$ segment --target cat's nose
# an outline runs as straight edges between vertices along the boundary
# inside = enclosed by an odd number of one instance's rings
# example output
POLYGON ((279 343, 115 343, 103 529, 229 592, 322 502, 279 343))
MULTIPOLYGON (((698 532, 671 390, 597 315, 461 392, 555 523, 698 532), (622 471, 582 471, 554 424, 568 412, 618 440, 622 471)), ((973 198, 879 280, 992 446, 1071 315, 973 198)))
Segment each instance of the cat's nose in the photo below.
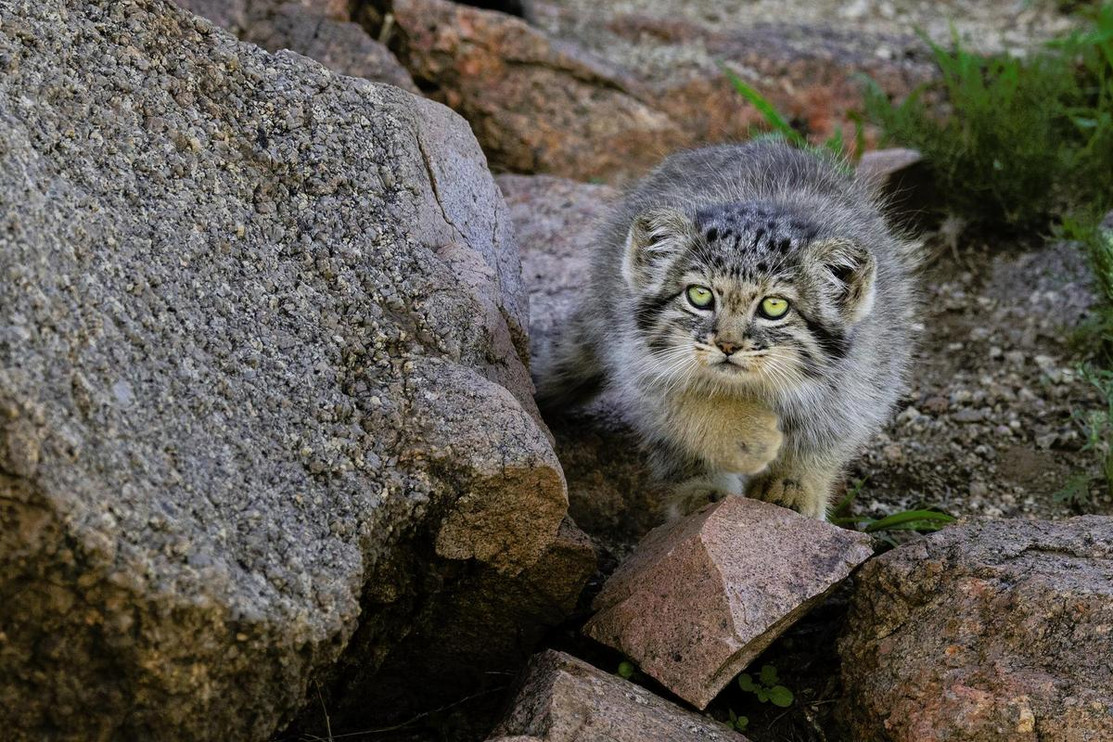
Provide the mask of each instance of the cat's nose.
POLYGON ((719 340, 715 341, 717 346, 725 355, 729 356, 736 350, 737 346, 735 343, 719 340))

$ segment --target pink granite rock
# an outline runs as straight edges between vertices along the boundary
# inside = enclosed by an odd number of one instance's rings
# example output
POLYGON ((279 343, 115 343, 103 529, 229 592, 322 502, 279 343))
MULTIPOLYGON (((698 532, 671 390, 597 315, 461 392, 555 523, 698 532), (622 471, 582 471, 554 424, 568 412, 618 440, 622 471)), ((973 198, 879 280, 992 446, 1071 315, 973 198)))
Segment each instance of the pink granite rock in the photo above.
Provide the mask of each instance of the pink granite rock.
POLYGON ((593 605, 599 611, 583 629, 589 636, 624 653, 647 673, 684 699, 702 709, 770 643, 823 598, 859 564, 872 555, 869 536, 801 516, 786 508, 732 495, 688 517, 657 528, 648 535, 628 561, 607 582, 593 605))
POLYGON ((1113 740, 1113 517, 1089 516, 1056 521, 990 520, 968 522, 890 551, 861 569, 839 650, 845 694, 838 712, 850 738, 862 742, 915 742, 926 739, 971 742, 1095 742, 1113 740))
POLYGON ((570 655, 551 650, 535 656, 531 661, 510 710, 493 732, 489 742, 666 742, 747 742, 742 735, 708 718, 683 709, 626 680, 602 671, 570 655))

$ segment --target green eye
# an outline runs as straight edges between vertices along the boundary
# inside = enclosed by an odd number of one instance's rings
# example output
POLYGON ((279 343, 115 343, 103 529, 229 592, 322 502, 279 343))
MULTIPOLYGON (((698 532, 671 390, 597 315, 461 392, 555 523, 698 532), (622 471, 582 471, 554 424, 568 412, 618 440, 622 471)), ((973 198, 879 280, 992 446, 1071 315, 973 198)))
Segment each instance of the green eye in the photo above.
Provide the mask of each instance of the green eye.
POLYGON ((784 316, 787 312, 789 308, 789 302, 785 299, 778 297, 765 297, 760 304, 760 313, 765 317, 771 319, 778 319, 784 316))
POLYGON ((686 296, 689 302, 694 306, 698 308, 705 309, 709 308, 713 305, 714 297, 712 290, 704 286, 696 285, 690 285, 686 291, 686 296))

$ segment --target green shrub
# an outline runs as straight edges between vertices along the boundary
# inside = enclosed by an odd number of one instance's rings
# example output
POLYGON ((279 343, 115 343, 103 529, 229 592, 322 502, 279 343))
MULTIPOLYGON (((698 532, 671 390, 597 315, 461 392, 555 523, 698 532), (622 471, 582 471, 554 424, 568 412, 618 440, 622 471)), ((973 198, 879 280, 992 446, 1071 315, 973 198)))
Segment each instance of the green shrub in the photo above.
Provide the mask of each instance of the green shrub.
POLYGON ((982 56, 966 51, 955 36, 952 50, 927 41, 940 74, 939 82, 920 88, 898 105, 891 102, 876 84, 870 84, 865 93, 866 116, 881 127, 885 140, 919 149, 930 163, 948 210, 973 222, 992 227, 1041 228, 1062 215, 1081 208, 1092 210, 1113 206, 1113 3, 1106 3, 1092 12, 1086 28, 1054 41, 1038 52, 1022 59, 1005 54, 982 56))

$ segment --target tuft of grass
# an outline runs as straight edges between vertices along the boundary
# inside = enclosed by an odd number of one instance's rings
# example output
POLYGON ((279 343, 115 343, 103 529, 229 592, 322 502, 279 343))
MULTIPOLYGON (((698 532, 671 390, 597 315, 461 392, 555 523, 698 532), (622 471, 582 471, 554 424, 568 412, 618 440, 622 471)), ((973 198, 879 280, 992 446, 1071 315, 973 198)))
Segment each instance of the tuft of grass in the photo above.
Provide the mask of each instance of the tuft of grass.
POLYGON ((859 114, 853 114, 849 116, 855 127, 853 147, 848 144, 841 126, 837 127, 834 133, 817 146, 810 143, 804 135, 792 127, 784 115, 766 98, 720 61, 717 65, 737 92, 760 113, 773 134, 783 139, 797 148, 814 151, 833 156, 839 163, 856 162, 860 158, 865 149, 864 118, 859 114))
POLYGON ((891 102, 875 83, 867 85, 863 101, 867 117, 882 128, 884 140, 919 149, 931 165, 939 192, 947 198, 946 209, 976 224, 992 228, 1041 229, 1068 213, 1113 208, 1113 2, 1088 10, 1086 27, 1052 42, 1034 54, 1021 58, 1003 54, 983 56, 966 51, 955 34, 949 50, 924 37, 940 74, 939 82, 919 88, 900 104, 891 102), (942 97, 942 109, 933 103, 942 97))
POLYGON ((832 509, 829 520, 834 524, 847 528, 873 534, 890 547, 899 545, 892 534, 897 531, 914 531, 920 533, 934 532, 955 521, 954 517, 938 509, 932 508, 915 509, 900 511, 881 518, 853 514, 853 504, 864 488, 866 479, 853 481, 846 494, 832 509))
MULTIPOLYGON (((1113 371, 1085 364, 1079 370, 1081 377, 1096 389, 1104 402, 1104 409, 1075 412, 1074 419, 1083 435, 1084 444, 1082 450, 1092 452, 1098 464, 1099 475, 1109 494, 1113 497, 1113 371)), ((1071 478, 1067 485, 1054 496, 1056 501, 1066 503, 1080 509, 1091 502, 1091 484, 1093 477, 1086 471, 1071 478)))
POLYGON ((1066 153, 1048 144, 1061 139, 1069 124, 1059 102, 1070 98, 1078 90, 1066 58, 1059 55, 1023 60, 1004 55, 983 58, 965 50, 955 35, 953 49, 947 50, 920 35, 929 46, 941 74, 939 85, 919 88, 900 104, 893 104, 875 83, 867 85, 863 99, 867 117, 881 126, 885 140, 917 148, 931 165, 939 192, 947 196, 947 209, 971 221, 1018 227, 1046 225, 1050 205, 1067 162, 1066 153), (927 100, 934 95, 944 97, 950 114, 941 116, 927 100))

